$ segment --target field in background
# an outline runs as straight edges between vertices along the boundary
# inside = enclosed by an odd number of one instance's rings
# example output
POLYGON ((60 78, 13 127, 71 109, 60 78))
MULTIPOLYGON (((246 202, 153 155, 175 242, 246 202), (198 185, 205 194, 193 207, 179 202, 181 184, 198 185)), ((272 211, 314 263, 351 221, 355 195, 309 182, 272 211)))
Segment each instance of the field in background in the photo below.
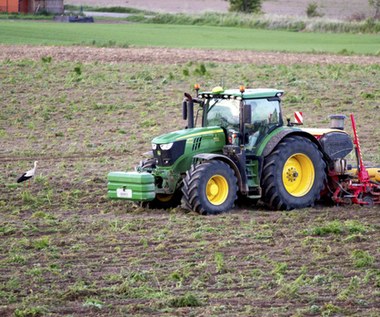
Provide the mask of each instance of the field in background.
POLYGON ((61 45, 82 45, 126 47, 131 46, 150 46, 169 47, 246 50, 267 51, 312 52, 322 52, 337 53, 345 55, 350 54, 379 54, 380 38, 377 34, 340 34, 275 31, 225 27, 178 25, 128 24, 71 24, 47 22, 46 23, 18 21, 0 21, 0 26, 2 30, 0 34, 0 43, 5 44, 61 45))
MULTIPOLYGON (((26 46, 0 61, 1 94, 0 159, 0 316, 116 316, 120 315, 153 316, 378 316, 380 312, 380 235, 379 208, 319 206, 293 212, 269 212, 260 206, 240 205, 230 213, 213 217, 203 217, 177 209, 148 211, 128 203, 109 201, 106 197, 106 175, 110 170, 131 170, 150 147, 152 136, 184 127, 181 117, 181 102, 184 90, 190 92, 193 83, 198 82, 207 89, 223 82, 226 87, 265 86, 285 89, 284 113, 291 116, 294 110, 303 110, 306 126, 328 127, 328 114, 355 112, 365 161, 380 163, 380 129, 378 123, 380 103, 380 68, 378 63, 363 64, 331 62, 328 55, 304 56, 304 62, 291 63, 283 53, 269 59, 267 64, 213 61, 216 51, 205 51, 201 61, 188 54, 186 63, 174 54, 160 61, 154 57, 160 51, 147 49, 144 58, 133 60, 121 49, 89 49, 73 48, 62 61, 52 48, 39 55, 23 55, 26 46), (20 173, 30 168, 34 159, 39 159, 39 169, 30 187, 14 184, 20 173), (102 53, 109 58, 102 62, 102 53)), ((234 55, 245 52, 222 53, 234 55)))
MULTIPOLYGON (((180 12, 185 13, 198 13, 206 11, 223 12, 228 12, 228 2, 224 0, 184 0, 180 1, 176 0, 162 0, 158 1, 146 0, 113 0, 109 1, 101 0, 65 0, 65 4, 75 5, 106 6, 122 6, 154 11, 176 13, 180 12)), ((320 12, 325 14, 327 18, 337 18, 344 19, 362 13, 368 17, 372 13, 367 0, 320 0, 316 1, 320 12)), ((313 1, 305 0, 264 0, 262 6, 263 12, 267 14, 284 15, 305 16, 308 4, 313 1)))

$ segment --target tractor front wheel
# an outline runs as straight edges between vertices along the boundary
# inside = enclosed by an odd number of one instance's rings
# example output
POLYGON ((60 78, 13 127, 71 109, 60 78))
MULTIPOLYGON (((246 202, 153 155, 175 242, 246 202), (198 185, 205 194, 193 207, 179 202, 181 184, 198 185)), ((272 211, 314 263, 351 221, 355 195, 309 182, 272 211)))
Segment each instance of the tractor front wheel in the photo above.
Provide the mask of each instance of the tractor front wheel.
POLYGON ((229 210, 234 207, 234 203, 237 198, 237 179, 233 170, 224 162, 212 160, 197 165, 193 165, 187 173, 183 183, 182 191, 183 193, 182 204, 184 208, 192 210, 204 215, 209 214, 218 214, 229 210))
POLYGON ((275 210, 288 210, 308 207, 314 205, 315 201, 320 198, 320 193, 325 185, 326 175, 325 169, 326 165, 320 152, 315 144, 305 137, 297 136, 291 136, 285 138, 281 141, 270 155, 265 158, 261 184, 263 191, 262 199, 269 207, 275 210))
POLYGON ((174 208, 180 205, 182 196, 182 194, 181 190, 177 190, 175 193, 171 194, 156 194, 156 197, 151 201, 145 202, 141 205, 145 208, 152 209, 167 209, 174 208))

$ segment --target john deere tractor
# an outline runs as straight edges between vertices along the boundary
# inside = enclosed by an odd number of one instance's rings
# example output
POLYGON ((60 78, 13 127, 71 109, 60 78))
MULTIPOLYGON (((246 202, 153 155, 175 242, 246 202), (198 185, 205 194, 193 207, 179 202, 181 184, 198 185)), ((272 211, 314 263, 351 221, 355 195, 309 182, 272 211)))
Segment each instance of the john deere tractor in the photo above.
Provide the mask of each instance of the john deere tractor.
POLYGON ((116 199, 123 199, 138 202, 150 208, 168 208, 180 205, 201 214, 216 214, 230 210, 238 198, 247 198, 253 201, 261 200, 270 208, 276 210, 290 210, 311 206, 323 195, 327 196, 334 191, 334 175, 339 182, 339 177, 345 157, 353 150, 353 143, 350 136, 339 126, 323 129, 304 129, 289 120, 284 123, 281 105, 281 98, 284 92, 276 89, 246 89, 242 86, 238 89, 224 90, 219 86, 210 91, 200 92, 197 86, 195 98, 186 92, 183 102, 183 119, 187 121, 187 128, 156 137, 152 141, 151 157, 141 161, 134 172, 109 172, 108 177, 108 197, 116 199))

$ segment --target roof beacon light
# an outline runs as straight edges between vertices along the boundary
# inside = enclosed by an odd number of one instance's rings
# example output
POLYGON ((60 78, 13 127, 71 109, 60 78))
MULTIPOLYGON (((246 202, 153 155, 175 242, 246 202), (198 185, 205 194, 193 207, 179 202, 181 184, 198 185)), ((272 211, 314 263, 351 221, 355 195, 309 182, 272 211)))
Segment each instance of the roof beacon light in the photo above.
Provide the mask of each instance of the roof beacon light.
POLYGON ((245 87, 246 86, 242 85, 240 86, 239 87, 239 91, 243 94, 245 91, 245 87))
POLYGON ((223 93, 224 91, 224 89, 220 86, 216 86, 218 87, 214 87, 212 90, 212 93, 215 94, 217 94, 218 95, 223 93))
POLYGON ((198 98, 199 94, 200 86, 197 82, 195 85, 194 83, 194 88, 196 92, 198 98))

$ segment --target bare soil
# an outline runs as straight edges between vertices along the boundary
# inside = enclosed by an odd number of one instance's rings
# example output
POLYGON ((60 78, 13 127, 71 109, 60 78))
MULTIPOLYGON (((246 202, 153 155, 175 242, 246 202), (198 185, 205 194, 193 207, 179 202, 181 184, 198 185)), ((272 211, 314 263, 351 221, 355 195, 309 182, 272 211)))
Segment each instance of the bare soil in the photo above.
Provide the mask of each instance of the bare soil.
POLYGON ((354 64, 361 65, 380 64, 380 56, 343 56, 324 54, 300 54, 268 52, 238 51, 187 49, 155 48, 104 48, 82 47, 16 46, 0 45, 0 60, 19 60, 24 59, 39 60, 43 57, 50 56, 56 60, 63 61, 76 61, 89 62, 94 61, 115 63, 120 62, 132 62, 162 64, 185 63, 192 61, 205 61, 225 63, 244 63, 276 65, 301 64, 354 64))
POLYGON ((241 202, 232 212, 212 217, 204 217, 181 210, 148 210, 127 202, 107 200, 107 172, 117 170, 131 170, 149 147, 151 137, 183 127, 180 105, 184 91, 200 78, 205 85, 210 85, 227 73, 233 82, 253 80, 265 86, 285 87, 287 94, 284 104, 292 111, 305 106, 305 121, 315 125, 326 124, 327 112, 356 112, 364 152, 378 158, 380 135, 378 125, 379 97, 379 57, 268 53, 148 48, 115 49, 111 48, 11 46, 1 45, 0 50, 0 267, 0 316, 268 316, 360 316, 377 317, 380 313, 380 237, 379 206, 368 208, 356 206, 319 206, 291 212, 271 212, 261 206, 241 202), (39 159, 38 171, 30 185, 16 184, 17 176, 30 168, 34 159, 39 159), (206 62, 207 72, 204 76, 195 73, 200 61, 206 62))

